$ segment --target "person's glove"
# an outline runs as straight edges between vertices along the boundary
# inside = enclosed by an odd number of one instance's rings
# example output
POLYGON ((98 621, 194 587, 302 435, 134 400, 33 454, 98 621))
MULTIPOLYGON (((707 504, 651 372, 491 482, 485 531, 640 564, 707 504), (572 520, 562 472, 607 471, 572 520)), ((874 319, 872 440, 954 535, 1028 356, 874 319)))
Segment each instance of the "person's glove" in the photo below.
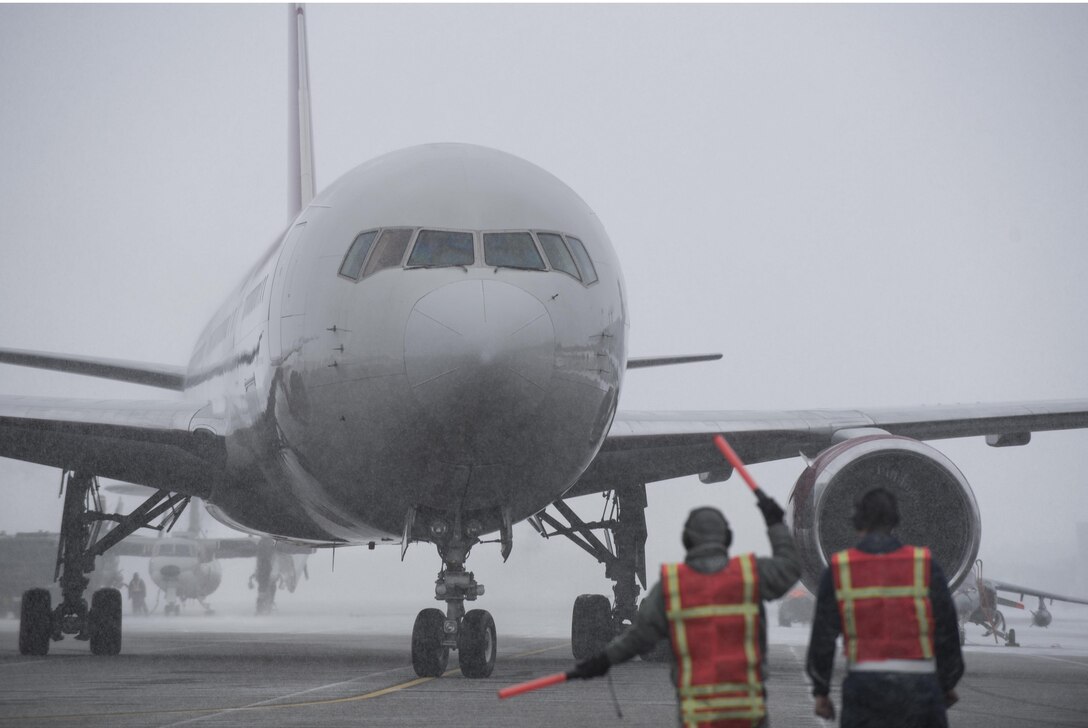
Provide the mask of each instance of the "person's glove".
POLYGON ((767 526, 769 527, 783 522, 784 515, 784 511, 774 499, 768 496, 764 495, 757 500, 757 506, 762 513, 767 526))
POLYGON ((949 689, 951 690, 946 691, 944 697, 946 708, 950 708, 959 701, 958 695, 954 689, 949 689))
POLYGON ((589 679, 605 675, 609 670, 611 663, 606 653, 602 651, 578 662, 573 670, 568 675, 569 678, 574 678, 589 679))

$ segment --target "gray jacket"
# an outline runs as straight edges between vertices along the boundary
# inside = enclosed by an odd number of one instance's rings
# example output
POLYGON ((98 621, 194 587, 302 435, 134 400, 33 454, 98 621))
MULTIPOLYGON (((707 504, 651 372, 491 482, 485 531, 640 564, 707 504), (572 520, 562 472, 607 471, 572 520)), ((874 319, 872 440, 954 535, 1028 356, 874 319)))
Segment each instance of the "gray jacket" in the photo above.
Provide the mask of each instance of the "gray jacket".
MULTIPOLYGON (((669 639, 669 627, 662 585, 659 580, 651 589, 641 604, 633 624, 604 648, 611 663, 615 665, 652 650, 660 639, 669 639)), ((768 528, 768 535, 772 548, 772 556, 756 558, 761 600, 766 601, 781 597, 797 582, 801 571, 801 563, 791 535, 785 525, 780 523, 768 528)), ((685 564, 702 573, 712 573, 724 569, 729 561, 728 549, 717 544, 702 544, 686 552, 685 564)), ((761 602, 760 639, 766 655, 766 637, 765 618, 761 602)))

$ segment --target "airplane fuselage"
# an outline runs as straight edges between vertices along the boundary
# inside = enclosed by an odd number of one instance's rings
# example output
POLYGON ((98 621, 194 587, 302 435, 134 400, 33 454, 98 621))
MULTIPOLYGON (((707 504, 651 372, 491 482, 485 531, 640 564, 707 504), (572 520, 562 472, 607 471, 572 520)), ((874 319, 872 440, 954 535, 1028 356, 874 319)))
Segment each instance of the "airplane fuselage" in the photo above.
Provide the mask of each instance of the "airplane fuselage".
POLYGON ((210 401, 198 424, 226 437, 225 477, 213 486, 209 511, 219 520, 252 532, 302 540, 364 542, 428 537, 456 524, 470 536, 490 532, 534 514, 565 492, 591 462, 611 425, 626 364, 627 319, 622 271, 603 226, 584 202, 553 175, 515 157, 484 148, 451 144, 416 147, 387 155, 351 170, 308 206, 208 323, 189 364, 187 397, 210 401))

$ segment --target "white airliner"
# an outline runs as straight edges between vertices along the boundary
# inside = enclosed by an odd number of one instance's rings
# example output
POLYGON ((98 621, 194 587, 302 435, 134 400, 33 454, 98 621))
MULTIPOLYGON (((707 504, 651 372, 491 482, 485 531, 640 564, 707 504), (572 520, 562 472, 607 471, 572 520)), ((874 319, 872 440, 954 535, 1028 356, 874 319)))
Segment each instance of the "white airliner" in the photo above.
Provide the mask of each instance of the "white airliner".
POLYGON ((466 677, 487 677, 495 666, 495 624, 488 612, 463 606, 484 592, 465 565, 471 548, 494 533, 508 555, 514 523, 523 520, 570 537, 607 565, 616 599, 584 594, 575 605, 572 632, 575 655, 589 654, 632 616, 645 570, 645 483, 695 474, 710 482, 730 476, 710 437, 722 432, 748 464, 804 455, 807 461, 790 501, 790 520, 805 561, 805 582, 813 585, 829 554, 853 541, 846 514, 860 489, 882 483, 901 498, 903 539, 931 546, 955 585, 967 576, 978 552, 980 521, 974 494, 955 464, 921 440, 984 435, 992 446, 1025 445, 1033 431, 1088 427, 1088 400, 891 409, 752 412, 616 412, 626 369, 687 361, 692 357, 627 358, 627 295, 618 258, 598 218, 572 189, 536 165, 496 150, 461 144, 433 144, 397 151, 364 163, 314 197, 303 10, 298 7, 300 142, 297 154, 301 209, 282 237, 247 272, 204 329, 186 366, 161 366, 10 349, 0 350, 0 361, 132 382, 182 393, 181 398, 141 401, 85 401, 36 396, 0 396, 0 455, 69 470, 62 527, 65 543, 59 607, 35 589, 23 598, 20 649, 25 654, 46 654, 50 641, 70 633, 90 640, 93 653, 116 654, 121 648, 120 599, 112 589, 97 591, 89 609, 84 599, 86 559, 190 497, 202 497, 217 520, 247 532, 308 545, 432 542, 442 562, 434 593, 447 610, 422 609, 412 630, 412 661, 419 675, 441 675, 453 648, 466 677), (96 542, 88 525, 101 515, 85 506, 93 475, 150 485, 158 492, 96 542), (581 522, 562 499, 593 492, 612 492, 618 505, 617 516, 593 525, 581 522), (592 531, 608 528, 616 547, 608 550, 592 531))

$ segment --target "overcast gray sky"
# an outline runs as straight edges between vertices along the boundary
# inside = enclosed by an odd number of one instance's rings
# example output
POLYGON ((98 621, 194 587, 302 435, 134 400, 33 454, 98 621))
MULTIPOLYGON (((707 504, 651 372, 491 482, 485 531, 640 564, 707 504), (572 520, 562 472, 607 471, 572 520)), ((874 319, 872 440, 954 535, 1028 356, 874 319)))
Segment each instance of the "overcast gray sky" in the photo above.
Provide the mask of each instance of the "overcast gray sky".
MULTIPOLYGON (((630 372, 620 406, 629 409, 781 409, 953 403, 1086 397, 1088 292, 1088 6, 1037 6, 316 5, 308 9, 318 188, 375 155, 427 141, 472 142, 519 155, 559 176, 600 216, 623 262, 629 294, 632 355, 724 352, 723 362, 630 372)), ((0 346, 183 364, 209 314, 286 223, 287 8, 280 6, 1 6, 0 11, 0 346)), ((1088 431, 1036 435, 1028 448, 990 449, 979 439, 939 443, 974 486, 983 518, 982 552, 989 574, 1068 591, 1076 522, 1088 520, 1084 472, 1088 431)), ((549 595, 566 604, 582 591, 610 592, 601 567, 570 545, 542 541, 522 524, 509 565, 500 566, 496 547, 478 547, 469 563, 493 599, 504 601, 539 581, 549 595)), ((679 528, 689 508, 709 502, 722 506, 736 526, 738 547, 767 552, 762 522, 739 481, 710 487, 688 479, 650 485, 650 565, 680 557, 679 528)), ((57 471, 2 459, 0 530, 57 529, 57 471)), ((438 561, 431 546, 415 545, 403 570, 394 551, 337 555, 337 573, 378 574, 410 603, 427 606, 438 561)), ((0 394, 163 398, 163 391, 0 366, 0 394)), ((766 490, 784 502, 803 464, 796 460, 753 468, 766 490)), ((596 517, 601 500, 590 497, 579 507, 596 517)))

